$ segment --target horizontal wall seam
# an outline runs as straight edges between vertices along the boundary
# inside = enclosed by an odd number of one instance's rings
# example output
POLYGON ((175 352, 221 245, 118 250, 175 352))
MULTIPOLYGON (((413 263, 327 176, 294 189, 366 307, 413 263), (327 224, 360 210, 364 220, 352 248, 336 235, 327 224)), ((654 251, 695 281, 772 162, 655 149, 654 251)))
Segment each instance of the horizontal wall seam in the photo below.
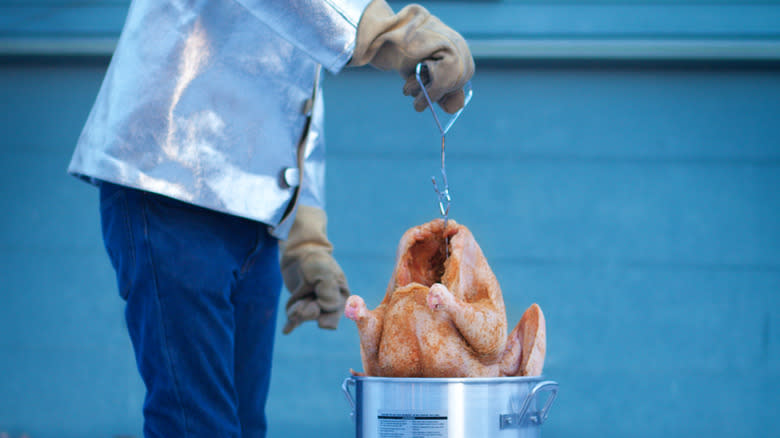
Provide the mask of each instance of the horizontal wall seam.
MULTIPOLYGON (((608 155, 542 154, 515 152, 504 154, 477 154, 461 151, 447 151, 447 162, 458 163, 510 163, 514 164, 533 163, 562 164, 603 165, 690 166, 735 167, 752 167, 771 168, 780 167, 780 157, 774 156, 753 157, 739 156, 650 156, 608 155)), ((392 152, 385 153, 356 150, 347 151, 332 149, 328 151, 328 160, 350 162, 366 162, 373 163, 379 160, 390 162, 428 162, 439 157, 439 154, 410 153, 406 150, 402 153, 392 152)))
MULTIPOLYGON (((780 61, 780 39, 687 38, 683 39, 653 38, 604 38, 590 39, 568 38, 555 39, 519 38, 497 38, 482 37, 468 39, 474 58, 489 60, 675 60, 780 61)), ((117 37, 0 37, 0 56, 111 56, 116 46, 117 37)))
POLYGON ((740 60, 769 61, 780 60, 780 40, 768 39, 741 40, 729 39, 678 39, 656 38, 629 39, 621 38, 585 39, 501 39, 487 38, 485 39, 470 39, 469 44, 476 57, 482 59, 531 60, 535 59, 568 60, 604 59, 609 60, 740 60))

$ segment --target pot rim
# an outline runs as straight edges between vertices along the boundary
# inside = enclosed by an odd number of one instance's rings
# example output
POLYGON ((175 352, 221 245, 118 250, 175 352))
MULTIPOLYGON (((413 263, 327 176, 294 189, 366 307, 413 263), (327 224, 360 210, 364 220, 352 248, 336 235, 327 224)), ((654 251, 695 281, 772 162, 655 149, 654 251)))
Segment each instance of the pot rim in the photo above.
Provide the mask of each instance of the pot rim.
POLYGON ((437 378, 411 377, 387 377, 365 376, 349 376, 348 379, 352 379, 359 382, 369 382, 402 384, 406 383, 415 384, 447 384, 451 383, 474 384, 500 384, 527 383, 538 382, 544 380, 546 376, 543 375, 539 376, 525 376, 503 377, 465 377, 447 378, 443 377, 437 378))

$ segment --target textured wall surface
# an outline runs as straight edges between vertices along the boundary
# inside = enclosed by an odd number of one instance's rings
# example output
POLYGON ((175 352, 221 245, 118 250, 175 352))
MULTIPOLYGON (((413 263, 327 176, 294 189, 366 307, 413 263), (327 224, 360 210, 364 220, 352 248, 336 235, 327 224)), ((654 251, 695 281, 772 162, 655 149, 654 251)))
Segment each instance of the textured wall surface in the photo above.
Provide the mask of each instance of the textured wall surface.
MULTIPOLYGON (((738 63, 570 62, 478 63, 473 101, 447 137, 447 165, 453 199, 451 216, 471 229, 502 285, 510 324, 514 324, 528 305, 537 301, 546 313, 548 332, 547 377, 560 383, 560 392, 543 429, 545 437, 766 437, 780 434, 780 264, 780 68, 777 64, 738 63)), ((106 59, 5 57, 0 59, 0 324, 0 432, 29 433, 31 438, 82 438, 141 435, 143 391, 123 322, 123 307, 100 236, 96 189, 65 174, 66 165, 104 73, 106 59)), ((361 69, 326 77, 328 164, 327 181, 331 236, 353 291, 365 297, 370 308, 380 303, 392 269, 398 239, 407 228, 438 216, 430 178, 439 174, 439 136, 430 113, 415 113, 400 92, 402 81, 393 74, 361 69)), ((277 339, 269 407, 270 437, 352 436, 349 408, 339 388, 350 368, 360 368, 357 333, 351 321, 344 319, 337 332, 322 332, 308 325, 277 339)), ((39 1, 37 16, 27 2, 5 1, 0 7, 17 15, 0 14, 0 40, 25 28, 37 35, 61 28, 71 36, 74 23, 62 18, 45 21, 72 2, 39 1)), ((116 35, 116 18, 102 22, 107 35, 116 35)), ((86 3, 121 9, 125 1, 86 3)))
MULTIPOLYGON (((502 284, 510 322, 515 322, 531 302, 538 302, 547 314, 549 347, 546 375, 562 385, 545 430, 545 436, 765 436, 779 431, 775 413, 780 391, 780 152, 777 116, 780 112, 780 76, 772 69, 575 67, 482 67, 474 81, 475 99, 448 136, 448 168, 453 199, 452 216, 471 228, 502 284)), ((111 270, 100 241, 95 189, 64 174, 70 153, 105 68, 101 63, 7 63, 0 68, 1 149, 0 198, 3 214, 0 231, 0 429, 29 431, 33 437, 103 437, 118 434, 139 434, 143 389, 136 373, 111 270)), ((327 78, 329 157, 328 187, 331 235, 352 287, 373 307, 380 301, 392 268, 396 243, 405 229, 437 216, 430 176, 438 175, 438 134, 429 113, 416 114, 398 91, 401 83, 394 75, 362 70, 327 78)), ((306 327, 278 339, 270 405, 271 436, 349 436, 351 425, 339 385, 350 367, 360 368, 356 329, 346 319, 336 333, 306 327)))

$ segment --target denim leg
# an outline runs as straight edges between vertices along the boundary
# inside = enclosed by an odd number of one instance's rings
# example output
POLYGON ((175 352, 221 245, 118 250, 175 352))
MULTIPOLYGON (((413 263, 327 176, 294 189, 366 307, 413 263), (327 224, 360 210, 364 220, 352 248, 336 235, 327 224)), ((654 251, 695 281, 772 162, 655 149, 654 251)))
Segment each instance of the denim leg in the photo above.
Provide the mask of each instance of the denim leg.
POLYGON ((242 438, 265 438, 267 429, 265 406, 270 383, 272 355, 276 325, 277 306, 282 283, 277 242, 263 227, 257 231, 259 235, 257 249, 246 262, 239 276, 233 296, 236 317, 235 378, 239 402, 238 406, 242 438))
MULTIPOLYGON (((239 437, 241 427, 238 413, 239 395, 236 390, 237 327, 257 324, 243 321, 242 314, 247 314, 235 305, 241 302, 234 293, 248 256, 257 253, 258 223, 192 206, 157 195, 104 183, 101 187, 101 210, 105 244, 116 270, 120 293, 127 301, 126 318, 140 373, 147 389, 144 411, 144 433, 146 437, 239 437)), ((270 361, 273 332, 272 328, 270 341, 254 341, 263 352, 253 352, 254 356, 267 355, 268 360, 254 364, 262 371, 270 361)), ((265 290, 281 287, 276 279, 259 276, 257 282, 270 281, 265 290)), ((278 271, 278 264, 270 268, 278 271)), ((265 393, 257 395, 265 400, 265 393)))

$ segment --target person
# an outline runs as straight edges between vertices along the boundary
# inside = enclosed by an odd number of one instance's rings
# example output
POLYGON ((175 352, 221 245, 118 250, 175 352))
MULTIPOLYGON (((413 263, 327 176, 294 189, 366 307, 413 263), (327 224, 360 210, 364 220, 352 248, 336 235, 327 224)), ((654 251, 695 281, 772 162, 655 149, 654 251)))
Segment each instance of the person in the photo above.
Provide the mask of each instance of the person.
POLYGON ((145 437, 264 437, 268 426, 265 415, 278 301, 283 281, 291 293, 286 308, 285 334, 306 321, 315 321, 322 329, 336 329, 349 291, 343 271, 333 257, 324 208, 324 173, 323 102, 319 77, 322 67, 335 74, 347 66, 371 65, 383 70, 397 70, 406 81, 402 92, 413 97, 415 110, 423 111, 427 104, 412 71, 420 61, 426 66, 426 88, 432 100, 451 113, 463 106, 463 87, 474 73, 474 62, 464 39, 421 6, 412 3, 396 13, 384 0, 223 0, 184 2, 156 0, 134 0, 95 102, 78 141, 68 172, 99 186, 103 241, 113 266, 138 367, 146 389, 143 411, 145 437))

